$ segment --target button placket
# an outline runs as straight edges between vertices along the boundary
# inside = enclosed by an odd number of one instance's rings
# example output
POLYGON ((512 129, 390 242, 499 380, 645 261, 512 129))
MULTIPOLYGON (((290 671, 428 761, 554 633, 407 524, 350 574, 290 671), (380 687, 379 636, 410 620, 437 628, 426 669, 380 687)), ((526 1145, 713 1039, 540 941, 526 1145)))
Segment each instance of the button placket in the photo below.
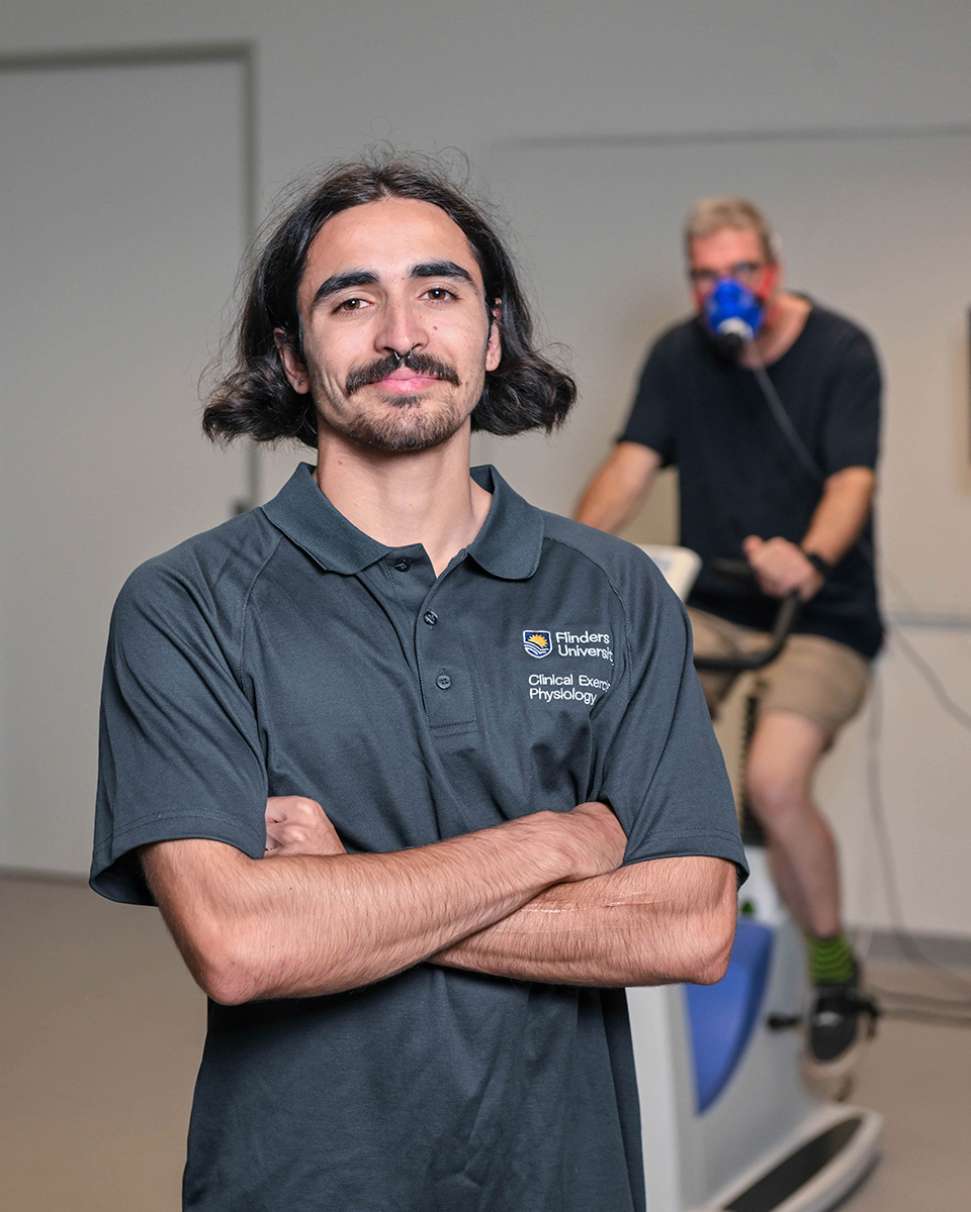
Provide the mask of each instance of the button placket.
POLYGON ((422 610, 424 602, 435 580, 434 573, 431 565, 423 555, 400 551, 390 553, 383 563, 384 570, 393 596, 413 619, 422 610))
POLYGON ((452 570, 448 576, 439 579, 417 613, 416 653, 424 684, 428 689, 424 699, 429 722, 433 728, 452 727, 462 724, 474 725, 476 719, 475 702, 467 659, 454 626, 449 626, 450 614, 438 604, 442 592, 448 592, 448 582, 457 570, 452 570), (438 609, 431 608, 433 599, 438 609))

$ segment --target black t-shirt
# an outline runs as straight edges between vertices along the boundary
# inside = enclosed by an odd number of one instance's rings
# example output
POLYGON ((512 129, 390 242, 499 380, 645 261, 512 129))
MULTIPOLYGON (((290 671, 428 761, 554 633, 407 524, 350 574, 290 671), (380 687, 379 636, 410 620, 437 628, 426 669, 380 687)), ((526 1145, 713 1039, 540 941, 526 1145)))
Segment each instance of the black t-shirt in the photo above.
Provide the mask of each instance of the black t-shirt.
MULTIPOLYGON (((650 349, 622 439, 648 445, 661 456, 663 465, 678 464, 682 543, 700 554, 704 567, 689 602, 739 624, 762 629, 770 628, 778 604, 749 588, 728 583, 709 572, 712 559, 742 556, 741 543, 748 534, 802 541, 822 494, 821 484, 807 471, 774 417, 753 371, 721 355, 696 318, 668 329, 650 349)), ((849 467, 876 467, 879 444, 881 373, 873 345, 866 333, 848 319, 813 304, 800 336, 767 372, 800 439, 825 477, 849 467)), ((880 649, 883 634, 873 564, 873 527, 870 519, 858 543, 841 560, 816 596, 802 609, 796 629, 844 643, 871 659, 880 649)))

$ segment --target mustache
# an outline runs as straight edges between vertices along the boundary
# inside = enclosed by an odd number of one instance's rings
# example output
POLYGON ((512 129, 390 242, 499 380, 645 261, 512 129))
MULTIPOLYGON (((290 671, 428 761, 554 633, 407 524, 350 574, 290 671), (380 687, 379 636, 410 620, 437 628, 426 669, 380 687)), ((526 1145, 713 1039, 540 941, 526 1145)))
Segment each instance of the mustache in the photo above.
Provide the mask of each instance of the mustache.
POLYGON ((389 376, 400 367, 405 367, 417 374, 427 375, 456 386, 460 386, 460 379, 456 371, 449 365, 429 355, 412 352, 402 357, 392 353, 381 359, 350 372, 345 383, 345 394, 349 397, 362 388, 377 382, 389 376))

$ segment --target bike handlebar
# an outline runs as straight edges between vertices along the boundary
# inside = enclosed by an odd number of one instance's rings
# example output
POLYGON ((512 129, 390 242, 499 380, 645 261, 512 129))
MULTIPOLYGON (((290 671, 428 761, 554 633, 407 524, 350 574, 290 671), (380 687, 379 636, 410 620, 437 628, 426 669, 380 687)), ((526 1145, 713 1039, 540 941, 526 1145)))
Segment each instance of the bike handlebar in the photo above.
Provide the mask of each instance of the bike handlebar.
MULTIPOLYGON (((761 669, 773 661, 781 652, 789 638, 802 603, 798 591, 794 591, 780 601, 768 644, 760 650, 728 656, 695 656, 695 666, 700 672, 746 672, 761 669)), ((752 569, 745 561, 730 559, 716 559, 711 564, 712 571, 728 579, 749 582, 754 580, 752 569)))

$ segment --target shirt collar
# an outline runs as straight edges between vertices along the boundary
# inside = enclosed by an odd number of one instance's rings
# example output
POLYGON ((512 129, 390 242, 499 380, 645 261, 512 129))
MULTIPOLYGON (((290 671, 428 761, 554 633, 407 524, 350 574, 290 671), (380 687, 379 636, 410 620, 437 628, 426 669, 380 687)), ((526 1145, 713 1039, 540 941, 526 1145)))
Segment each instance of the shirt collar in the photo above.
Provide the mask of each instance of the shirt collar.
POLYGON ((510 487, 492 465, 482 465, 471 469, 471 476, 479 486, 492 493, 493 498, 488 515, 468 550, 469 554, 480 566, 493 575, 503 579, 527 579, 535 573, 539 564, 544 534, 543 516, 541 511, 530 504, 510 487))
MULTIPOLYGON (((313 467, 302 462, 276 497, 262 507, 269 520, 324 568, 344 574, 355 574, 394 551, 357 528, 334 507, 317 486, 313 467)), ((488 515, 467 552, 486 572, 503 579, 525 579, 531 577, 538 567, 543 537, 542 512, 530 505, 509 486, 491 465, 471 468, 473 480, 493 495, 488 515)))

